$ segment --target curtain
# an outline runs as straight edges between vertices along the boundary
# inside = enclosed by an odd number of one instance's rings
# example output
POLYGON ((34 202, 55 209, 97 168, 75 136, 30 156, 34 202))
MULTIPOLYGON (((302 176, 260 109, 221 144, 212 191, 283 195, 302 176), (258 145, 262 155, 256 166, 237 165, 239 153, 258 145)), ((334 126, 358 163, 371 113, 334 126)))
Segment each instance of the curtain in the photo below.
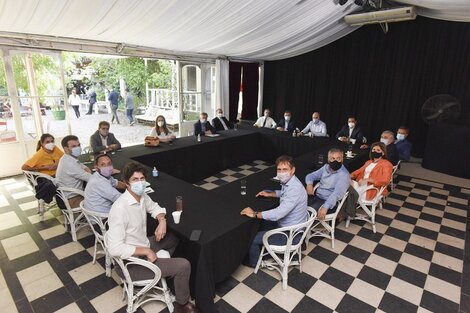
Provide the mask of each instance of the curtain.
POLYGON ((239 96, 241 83, 241 69, 242 63, 234 62, 230 62, 229 65, 229 114, 228 116, 230 121, 234 122, 237 120, 239 96))
POLYGON ((253 120, 258 117, 257 109, 258 107, 259 67, 259 63, 242 63, 243 73, 242 77, 243 91, 242 95, 243 101, 243 107, 241 117, 242 119, 253 120))
POLYGON ((334 136, 350 115, 355 115, 370 142, 378 140, 381 132, 387 129, 394 131, 401 125, 410 127, 410 138, 413 142, 413 151, 419 155, 423 152, 426 140, 427 126, 422 120, 421 107, 428 98, 437 94, 450 94, 461 100, 462 107, 461 124, 470 123, 470 92, 468 76, 470 69, 470 24, 444 21, 419 17, 412 22, 390 24, 390 31, 385 35, 378 25, 365 26, 350 35, 322 48, 294 58, 265 63, 264 103, 273 106, 275 119, 280 118, 285 109, 293 110, 293 119, 299 126, 305 126, 313 111, 321 112, 321 119, 326 122, 330 136, 334 136))

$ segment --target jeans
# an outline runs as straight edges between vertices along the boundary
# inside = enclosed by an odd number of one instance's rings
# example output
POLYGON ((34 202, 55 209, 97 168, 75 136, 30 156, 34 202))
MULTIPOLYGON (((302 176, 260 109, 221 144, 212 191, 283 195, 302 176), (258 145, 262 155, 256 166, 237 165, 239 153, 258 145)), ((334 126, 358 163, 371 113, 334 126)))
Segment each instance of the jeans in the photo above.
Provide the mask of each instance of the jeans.
POLYGON ((113 123, 115 118, 118 125, 119 124, 120 124, 118 117, 117 111, 118 107, 117 105, 111 105, 112 115, 111 123, 112 121, 113 123))
POLYGON ((135 109, 126 109, 126 115, 130 123, 133 121, 133 110, 135 109))
POLYGON ((80 106, 72 105, 72 107, 74 111, 77 118, 80 118, 80 114, 79 107, 80 106))
MULTIPOLYGON (((266 232, 273 229, 280 228, 276 222, 267 221, 263 220, 260 229, 261 229, 256 235, 250 247, 249 254, 249 266, 255 267, 259 258, 261 252, 261 248, 263 245, 263 237, 266 232)), ((288 237, 280 234, 275 234, 270 237, 268 241, 269 245, 286 245, 288 237)), ((301 238, 301 233, 294 238, 293 243, 297 244, 301 238)))

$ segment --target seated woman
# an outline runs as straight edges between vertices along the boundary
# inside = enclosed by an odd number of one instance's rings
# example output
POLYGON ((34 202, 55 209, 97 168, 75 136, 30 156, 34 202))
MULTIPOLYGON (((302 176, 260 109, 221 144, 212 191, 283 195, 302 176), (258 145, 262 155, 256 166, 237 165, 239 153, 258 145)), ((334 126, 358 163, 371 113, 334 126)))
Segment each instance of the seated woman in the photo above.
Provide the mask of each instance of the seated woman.
POLYGON ((23 164, 22 169, 28 171, 35 171, 52 176, 55 176, 58 163, 64 152, 57 147, 56 147, 54 142, 55 140, 51 134, 45 133, 40 138, 37 145, 36 152, 32 157, 23 164))
POLYGON ((152 128, 151 133, 148 135, 151 137, 158 137, 160 142, 171 142, 176 139, 176 136, 171 133, 168 128, 164 116, 160 115, 156 118, 155 126, 156 127, 152 128))
MULTIPOLYGON (((376 142, 371 145, 370 158, 362 167, 352 173, 351 172, 352 185, 361 196, 368 185, 373 185, 379 189, 383 186, 386 186, 390 183, 393 169, 393 165, 387 160, 387 153, 386 146, 380 142, 376 142)), ((375 189, 371 189, 366 192, 366 200, 372 200, 376 195, 377 191, 375 189)), ((385 189, 382 195, 386 195, 388 191, 385 189)))

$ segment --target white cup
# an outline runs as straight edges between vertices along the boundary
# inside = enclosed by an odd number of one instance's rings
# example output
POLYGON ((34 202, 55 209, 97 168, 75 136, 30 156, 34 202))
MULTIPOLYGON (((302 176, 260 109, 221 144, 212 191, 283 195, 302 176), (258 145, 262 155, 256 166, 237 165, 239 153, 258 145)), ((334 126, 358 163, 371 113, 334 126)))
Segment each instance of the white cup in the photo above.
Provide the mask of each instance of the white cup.
POLYGON ((353 157, 352 156, 352 151, 347 151, 346 156, 349 158, 353 157))
POLYGON ((182 211, 181 213, 181 211, 176 211, 172 212, 172 214, 174 221, 175 224, 179 224, 181 216, 182 211))

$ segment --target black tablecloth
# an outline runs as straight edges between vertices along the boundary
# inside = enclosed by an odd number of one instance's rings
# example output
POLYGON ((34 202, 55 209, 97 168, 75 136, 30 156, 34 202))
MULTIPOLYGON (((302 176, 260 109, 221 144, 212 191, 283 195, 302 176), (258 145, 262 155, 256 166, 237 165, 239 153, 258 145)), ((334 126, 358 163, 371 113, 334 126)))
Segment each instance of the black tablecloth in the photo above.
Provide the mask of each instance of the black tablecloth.
MULTIPOLYGON (((197 142, 194 137, 179 138, 172 145, 166 144, 153 148, 140 146, 127 147, 111 156, 116 168, 122 168, 128 161, 135 160, 147 165, 150 173, 152 166, 157 166, 160 172, 159 177, 154 178, 149 175, 148 180, 155 191, 148 196, 167 209, 168 228, 180 238, 180 243, 175 254, 187 258, 191 263, 191 293, 195 298, 197 306, 205 313, 216 312, 213 300, 215 293, 215 284, 229 277, 243 261, 259 225, 259 221, 240 215, 240 211, 248 205, 261 211, 277 206, 277 200, 263 200, 255 198, 256 193, 264 189, 279 189, 279 184, 269 179, 277 174, 274 166, 244 178, 247 182, 247 193, 244 197, 240 193, 240 181, 236 181, 211 191, 207 191, 191 184, 227 168, 249 163, 254 160, 274 161, 281 153, 296 156, 297 175, 303 181, 306 174, 315 169, 319 153, 325 154, 324 160, 327 162, 326 152, 332 147, 339 147, 346 151, 347 145, 336 140, 324 138, 293 138, 287 134, 271 130, 239 129, 240 130, 221 132, 221 136, 214 138, 203 138, 203 142, 197 142), (171 213, 175 208, 177 194, 182 196, 184 208, 180 224, 174 225, 171 213), (196 229, 203 230, 200 239, 196 242, 189 240, 191 232, 196 229)), ((359 156, 345 162, 348 169, 356 168, 364 164, 365 151, 357 151, 359 156)), ((153 234, 157 222, 148 216, 147 229, 149 235, 153 234)))

